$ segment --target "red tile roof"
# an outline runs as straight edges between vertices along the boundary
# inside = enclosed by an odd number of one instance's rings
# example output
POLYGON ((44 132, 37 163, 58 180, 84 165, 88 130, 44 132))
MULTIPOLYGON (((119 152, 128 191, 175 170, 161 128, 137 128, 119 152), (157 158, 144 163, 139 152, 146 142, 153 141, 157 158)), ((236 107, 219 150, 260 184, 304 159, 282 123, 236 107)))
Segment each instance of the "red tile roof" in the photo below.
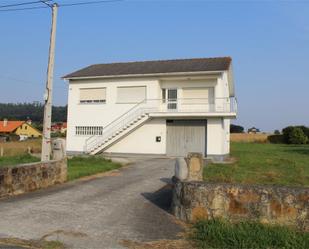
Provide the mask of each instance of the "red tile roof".
POLYGON ((7 121, 7 125, 5 127, 4 125, 4 121, 0 121, 0 132, 13 132, 15 130, 24 123, 26 122, 24 121, 7 121))

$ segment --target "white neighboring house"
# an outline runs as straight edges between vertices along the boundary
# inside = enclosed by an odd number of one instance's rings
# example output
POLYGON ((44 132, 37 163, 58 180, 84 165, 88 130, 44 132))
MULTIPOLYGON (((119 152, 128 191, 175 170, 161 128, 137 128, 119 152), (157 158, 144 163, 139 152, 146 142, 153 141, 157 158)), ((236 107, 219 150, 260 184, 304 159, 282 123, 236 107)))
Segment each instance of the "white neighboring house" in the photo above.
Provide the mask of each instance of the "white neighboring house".
POLYGON ((68 107, 67 153, 81 153, 96 154, 101 153, 124 154, 143 154, 176 157, 186 156, 188 152, 201 152, 205 157, 217 160, 222 160, 229 155, 230 147, 230 136, 229 132, 230 120, 236 117, 237 110, 232 72, 232 60, 230 57, 210 58, 187 59, 101 64, 92 65, 62 77, 69 82, 68 107))

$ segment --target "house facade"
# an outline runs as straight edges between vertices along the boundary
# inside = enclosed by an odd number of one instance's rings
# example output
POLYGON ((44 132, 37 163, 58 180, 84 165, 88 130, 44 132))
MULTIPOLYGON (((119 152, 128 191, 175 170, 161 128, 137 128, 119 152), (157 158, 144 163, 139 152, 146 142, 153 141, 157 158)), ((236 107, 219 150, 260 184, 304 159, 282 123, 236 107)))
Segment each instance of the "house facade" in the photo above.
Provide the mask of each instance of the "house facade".
POLYGON ((0 121, 0 134, 5 135, 7 135, 14 134, 19 136, 21 140, 29 138, 37 138, 42 136, 41 132, 32 126, 30 122, 28 121, 10 121, 6 119, 2 121, 0 121))
POLYGON ((67 147, 67 153, 81 153, 96 154, 100 153, 119 154, 144 154, 174 157, 186 156, 188 152, 201 152, 205 157, 222 160, 229 154, 229 132, 230 120, 236 117, 236 107, 232 69, 232 62, 230 57, 221 57, 219 58, 210 58, 158 61, 119 63, 93 65, 70 74, 64 77, 69 83, 68 106, 67 147))

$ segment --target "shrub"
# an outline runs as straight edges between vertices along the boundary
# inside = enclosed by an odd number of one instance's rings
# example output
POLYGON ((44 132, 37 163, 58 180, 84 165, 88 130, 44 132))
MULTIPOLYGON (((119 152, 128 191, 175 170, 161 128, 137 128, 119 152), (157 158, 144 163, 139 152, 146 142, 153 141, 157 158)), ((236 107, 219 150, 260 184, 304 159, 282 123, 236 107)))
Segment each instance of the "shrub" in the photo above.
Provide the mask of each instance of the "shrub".
POLYGON ((308 138, 305 134, 301 128, 297 127, 295 127, 291 132, 289 135, 289 143, 292 144, 306 144, 308 142, 308 138))
POLYGON ((285 140, 283 135, 269 135, 267 138, 267 139, 270 143, 277 144, 281 144, 285 143, 285 140))
POLYGON ((293 126, 289 126, 285 128, 282 130, 282 132, 284 139, 285 143, 289 143, 289 140, 290 134, 294 128, 293 126))
POLYGON ((230 133, 243 133, 244 131, 244 127, 237 125, 231 124, 230 127, 230 133))
POLYGON ((309 139, 309 128, 304 126, 296 126, 298 127, 302 130, 308 139, 309 139))
POLYGON ((299 139, 302 141, 297 141, 296 145, 297 144, 301 144, 299 143, 302 142, 302 144, 305 139, 307 141, 304 143, 308 143, 309 141, 309 128, 304 126, 288 126, 282 130, 283 138, 284 138, 284 142, 290 144, 295 144, 295 134, 296 136, 300 136, 304 135, 306 137, 299 139), (293 141, 291 141, 291 137, 293 137, 293 141), (294 131, 296 128, 298 131, 294 131), (302 131, 300 133, 299 129, 300 130, 302 131), (293 132, 293 136, 292 134, 293 132), (299 135, 300 134, 302 135, 299 135))

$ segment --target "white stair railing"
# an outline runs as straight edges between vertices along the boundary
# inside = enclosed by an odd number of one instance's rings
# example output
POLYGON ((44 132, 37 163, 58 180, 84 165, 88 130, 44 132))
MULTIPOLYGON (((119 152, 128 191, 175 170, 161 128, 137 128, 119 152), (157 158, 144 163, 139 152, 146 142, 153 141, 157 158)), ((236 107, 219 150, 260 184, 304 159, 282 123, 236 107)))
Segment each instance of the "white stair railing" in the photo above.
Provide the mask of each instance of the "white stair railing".
POLYGON ((147 114, 147 112, 152 111, 150 110, 154 111, 156 107, 147 106, 148 101, 144 100, 137 104, 128 111, 110 123, 105 127, 103 129, 103 134, 100 136, 92 136, 87 139, 85 145, 85 151, 89 153, 90 152, 97 148, 98 146, 102 145, 115 136, 119 134, 125 130, 125 128, 129 128, 133 123, 136 120, 142 116, 147 114))

